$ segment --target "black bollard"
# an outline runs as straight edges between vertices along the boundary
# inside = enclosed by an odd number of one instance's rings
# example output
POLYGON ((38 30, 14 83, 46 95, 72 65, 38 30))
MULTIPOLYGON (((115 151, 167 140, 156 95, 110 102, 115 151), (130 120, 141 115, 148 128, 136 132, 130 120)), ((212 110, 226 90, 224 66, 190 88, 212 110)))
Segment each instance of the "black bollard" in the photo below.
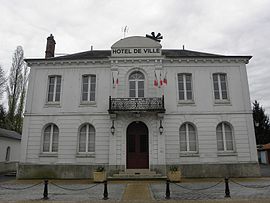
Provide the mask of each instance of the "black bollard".
POLYGON ((48 180, 44 180, 44 189, 43 198, 42 199, 44 200, 48 200, 49 199, 48 196, 48 180))
POLYGON ((229 182, 229 178, 227 177, 225 177, 225 198, 230 198, 231 196, 230 195, 229 182))
POLYGON ((165 199, 170 199, 170 182, 168 179, 166 182, 166 194, 165 199))
POLYGON ((108 193, 107 186, 107 182, 105 179, 104 183, 104 187, 103 200, 107 200, 108 198, 108 193))

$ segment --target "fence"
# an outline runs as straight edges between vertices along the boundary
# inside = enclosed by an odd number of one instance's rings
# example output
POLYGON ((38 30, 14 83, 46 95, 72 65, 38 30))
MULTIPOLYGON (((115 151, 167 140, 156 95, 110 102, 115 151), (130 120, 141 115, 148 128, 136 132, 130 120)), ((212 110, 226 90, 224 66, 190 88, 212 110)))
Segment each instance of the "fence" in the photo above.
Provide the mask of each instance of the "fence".
MULTIPOLYGON (((234 179, 225 177, 225 178, 220 180, 214 183, 207 185, 204 184, 204 186, 199 188, 192 185, 187 186, 186 184, 180 183, 170 182, 168 179, 166 182, 165 195, 165 199, 171 199, 171 185, 176 186, 173 188, 180 188, 183 190, 173 190, 178 196, 182 197, 186 196, 184 191, 188 191, 191 194, 199 193, 202 191, 207 191, 213 193, 222 189, 221 194, 223 196, 219 196, 219 198, 231 198, 231 194, 232 188, 240 188, 238 187, 253 189, 261 189, 270 187, 270 184, 257 185, 255 184, 246 184, 240 183, 234 179), (234 187, 230 187, 233 183, 234 187), (221 186, 224 185, 224 187, 221 186)), ((52 181, 45 180, 43 181, 29 186, 23 187, 11 187, 6 185, 0 184, 0 189, 5 190, 12 190, 16 191, 29 190, 33 188, 37 187, 41 188, 40 190, 40 194, 43 200, 48 200, 50 195, 49 190, 49 186, 57 187, 61 190, 72 191, 84 191, 93 189, 99 185, 103 184, 103 194, 101 188, 99 193, 102 193, 102 199, 106 201, 109 197, 108 193, 107 180, 102 183, 92 184, 88 186, 79 188, 73 188, 67 185, 60 185, 52 181)), ((211 197, 206 195, 206 199, 211 199, 211 197)), ((100 190, 97 187, 96 190, 100 190)))
MULTIPOLYGON (((82 191, 91 189, 103 183, 99 183, 87 187, 81 188, 72 188, 59 185, 53 182, 49 182, 48 180, 44 180, 43 182, 40 182, 36 184, 30 185, 32 186, 22 187, 9 187, 2 185, 0 185, 0 189, 11 190, 17 191, 20 190, 25 190, 33 188, 42 184, 44 185, 43 190, 43 195, 41 199, 46 200, 50 199, 49 198, 49 184, 50 184, 61 189, 69 191, 82 191)), ((104 185, 103 194, 103 198, 101 199, 105 200, 109 199, 108 196, 108 192, 107 181, 104 181, 103 184, 104 185)))
POLYGON ((227 177, 223 179, 225 180, 221 180, 216 183, 212 184, 212 185, 200 188, 195 188, 187 187, 178 183, 172 182, 168 180, 166 182, 166 186, 165 199, 170 199, 171 197, 170 183, 171 184, 173 184, 185 190, 191 191, 194 192, 200 191, 207 190, 217 187, 219 185, 224 182, 224 198, 231 198, 230 186, 230 182, 241 187, 253 189, 260 189, 270 187, 270 185, 246 185, 238 182, 232 179, 230 179, 227 177))

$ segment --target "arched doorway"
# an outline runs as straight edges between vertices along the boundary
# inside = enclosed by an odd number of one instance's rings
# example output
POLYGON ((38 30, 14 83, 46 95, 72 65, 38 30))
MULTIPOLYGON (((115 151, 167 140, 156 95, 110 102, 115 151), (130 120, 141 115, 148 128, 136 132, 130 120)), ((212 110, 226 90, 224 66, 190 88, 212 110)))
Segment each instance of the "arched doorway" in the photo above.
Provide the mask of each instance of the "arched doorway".
POLYGON ((149 148, 148 129, 147 127, 143 122, 139 121, 135 121, 137 122, 132 122, 127 128, 127 147, 126 145, 127 153, 127 161, 126 159, 127 165, 127 169, 142 169, 149 168, 149 148))

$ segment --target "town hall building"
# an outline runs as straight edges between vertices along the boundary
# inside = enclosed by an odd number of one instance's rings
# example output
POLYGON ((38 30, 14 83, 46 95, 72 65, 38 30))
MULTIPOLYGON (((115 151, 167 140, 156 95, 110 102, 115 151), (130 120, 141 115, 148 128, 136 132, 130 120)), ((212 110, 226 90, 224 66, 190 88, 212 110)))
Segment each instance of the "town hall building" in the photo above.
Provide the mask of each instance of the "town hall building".
POLYGON ((172 165, 180 169, 184 177, 218 177, 231 176, 235 177, 258 176, 259 172, 246 67, 252 56, 231 56, 205 53, 183 49, 163 49, 160 42, 160 35, 152 36, 134 36, 121 39, 113 44, 109 50, 94 50, 56 57, 54 52, 56 43, 52 35, 47 38, 46 57, 40 59, 25 59, 31 69, 30 73, 23 129, 21 158, 18 171, 18 178, 92 178, 92 172, 99 166, 104 166, 109 176, 130 171, 148 170, 165 176, 172 165))

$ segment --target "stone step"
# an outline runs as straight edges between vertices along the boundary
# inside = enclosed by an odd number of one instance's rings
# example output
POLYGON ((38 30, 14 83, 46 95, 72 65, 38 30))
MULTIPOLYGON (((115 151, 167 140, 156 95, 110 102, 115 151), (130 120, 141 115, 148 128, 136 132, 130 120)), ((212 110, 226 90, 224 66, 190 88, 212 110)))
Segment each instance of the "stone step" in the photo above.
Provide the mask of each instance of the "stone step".
POLYGON ((154 175, 130 175, 126 176, 122 175, 117 176, 113 175, 114 176, 110 176, 106 179, 111 180, 166 180, 167 178, 167 176, 158 175, 152 176, 154 175))
POLYGON ((168 177, 161 175, 163 174, 158 174, 154 171, 150 171, 149 169, 127 169, 126 171, 122 171, 117 174, 113 174, 112 176, 108 177, 108 179, 113 180, 147 180, 156 179, 163 180, 167 178, 168 177))
POLYGON ((3 175, 11 177, 16 177, 16 171, 12 171, 14 172, 9 172, 3 175))
POLYGON ((120 171, 119 174, 134 174, 138 175, 139 174, 149 174, 153 175, 157 173, 155 171, 151 171, 148 169, 126 169, 126 171, 120 171))

